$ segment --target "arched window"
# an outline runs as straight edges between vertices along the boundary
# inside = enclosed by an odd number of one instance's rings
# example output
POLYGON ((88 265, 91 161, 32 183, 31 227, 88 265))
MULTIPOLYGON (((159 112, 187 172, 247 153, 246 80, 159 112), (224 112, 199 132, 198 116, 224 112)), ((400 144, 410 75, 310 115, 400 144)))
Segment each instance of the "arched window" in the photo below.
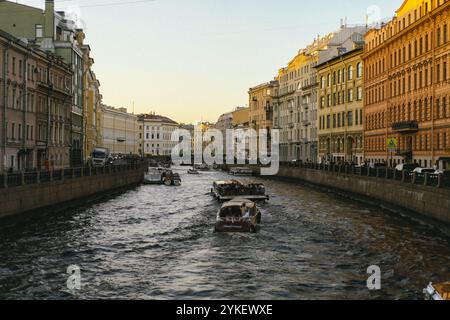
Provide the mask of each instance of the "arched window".
POLYGON ((348 80, 353 80, 353 66, 349 66, 348 69, 348 80))
POLYGON ((361 78, 362 76, 363 71, 362 64, 360 61, 357 65, 357 78, 361 78))

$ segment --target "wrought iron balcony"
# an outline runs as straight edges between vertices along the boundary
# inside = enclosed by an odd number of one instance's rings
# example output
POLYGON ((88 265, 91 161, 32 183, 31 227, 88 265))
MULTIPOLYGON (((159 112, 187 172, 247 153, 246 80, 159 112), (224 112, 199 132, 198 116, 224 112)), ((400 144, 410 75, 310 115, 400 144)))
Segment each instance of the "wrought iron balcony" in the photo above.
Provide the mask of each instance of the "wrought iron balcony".
POLYGON ((413 153, 411 149, 398 149, 396 153, 396 156, 401 156, 406 158, 410 158, 412 157, 412 153, 413 153))
POLYGON ((405 121, 401 122, 398 122, 393 124, 392 127, 393 130, 402 133, 417 132, 418 130, 418 122, 416 121, 405 121))

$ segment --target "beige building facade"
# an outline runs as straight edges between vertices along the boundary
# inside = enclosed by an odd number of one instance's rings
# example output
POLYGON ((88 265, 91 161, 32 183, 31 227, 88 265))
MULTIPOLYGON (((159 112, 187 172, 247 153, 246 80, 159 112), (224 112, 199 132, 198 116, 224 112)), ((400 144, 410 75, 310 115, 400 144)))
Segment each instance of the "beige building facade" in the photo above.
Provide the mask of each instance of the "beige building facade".
POLYGON ((111 154, 120 154, 124 155, 129 154, 138 154, 139 144, 139 129, 138 118, 135 114, 128 113, 126 108, 116 108, 104 105, 102 105, 102 115, 103 147, 108 148, 111 154))

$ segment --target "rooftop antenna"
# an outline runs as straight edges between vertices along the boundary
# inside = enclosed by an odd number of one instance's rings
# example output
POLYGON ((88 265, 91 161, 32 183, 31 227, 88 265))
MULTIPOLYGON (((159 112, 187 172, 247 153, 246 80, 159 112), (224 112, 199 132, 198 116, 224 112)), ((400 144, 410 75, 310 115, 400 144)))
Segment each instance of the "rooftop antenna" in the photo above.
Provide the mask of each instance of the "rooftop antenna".
POLYGON ((135 114, 135 103, 133 100, 132 105, 132 114, 135 114))

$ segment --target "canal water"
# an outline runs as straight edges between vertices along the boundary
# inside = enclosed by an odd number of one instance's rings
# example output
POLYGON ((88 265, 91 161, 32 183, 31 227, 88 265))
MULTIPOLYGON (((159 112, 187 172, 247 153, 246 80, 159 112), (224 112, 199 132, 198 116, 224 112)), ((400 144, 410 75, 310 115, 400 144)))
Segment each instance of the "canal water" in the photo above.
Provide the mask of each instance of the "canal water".
POLYGON ((450 281, 450 238, 437 229, 422 221, 319 191, 295 183, 271 180, 263 180, 272 199, 262 206, 262 228, 257 234, 214 234, 213 229, 218 205, 208 193, 214 180, 230 178, 224 172, 206 172, 196 176, 185 174, 186 168, 179 168, 184 184, 180 187, 142 186, 99 202, 88 204, 80 209, 26 215, 0 221, 0 299, 77 299, 112 298, 135 299, 416 299, 422 299, 422 289, 431 281, 450 281), (66 288, 66 268, 71 265, 78 265, 81 271, 81 290, 71 291, 66 288), (366 288, 367 268, 373 264, 381 268, 381 290, 371 292, 366 288))

